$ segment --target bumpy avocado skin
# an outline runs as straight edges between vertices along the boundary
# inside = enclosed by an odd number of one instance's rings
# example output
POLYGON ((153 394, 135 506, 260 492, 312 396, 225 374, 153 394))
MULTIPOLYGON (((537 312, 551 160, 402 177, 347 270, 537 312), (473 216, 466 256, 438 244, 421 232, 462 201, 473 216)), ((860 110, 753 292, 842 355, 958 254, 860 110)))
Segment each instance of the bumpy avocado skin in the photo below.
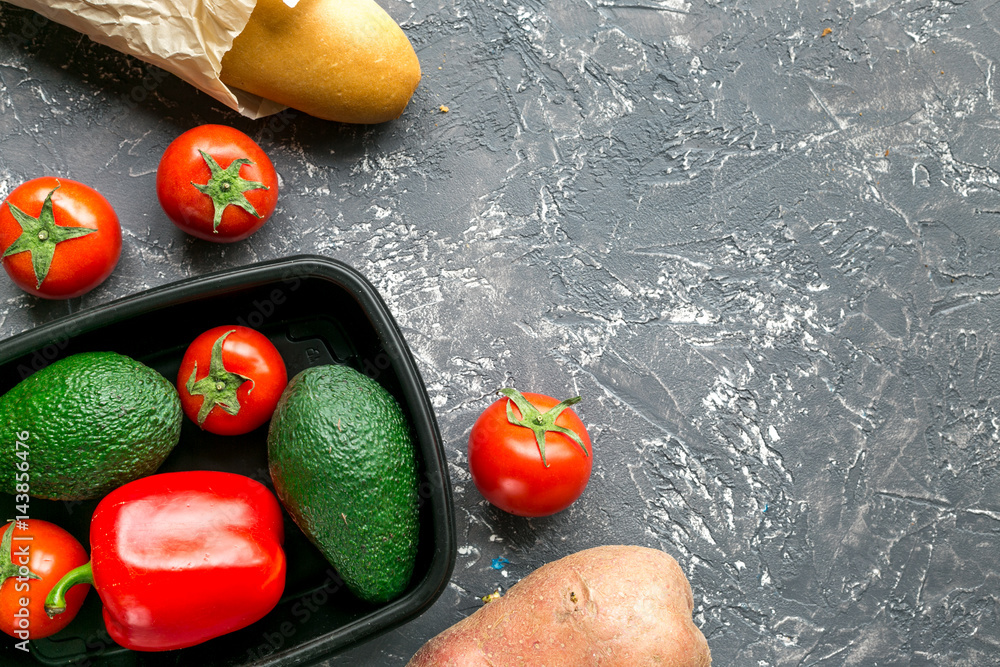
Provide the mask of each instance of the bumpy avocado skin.
POLYGON ((157 371, 127 356, 112 352, 84 352, 61 359, 25 378, 0 398, 0 491, 13 495, 27 488, 32 497, 55 500, 83 500, 101 497, 118 486, 156 471, 179 441, 183 415, 176 387, 157 371))
POLYGON ((297 525, 335 568, 350 591, 360 598, 373 603, 389 601, 404 591, 413 573, 418 541, 418 487, 415 453, 407 420, 398 403, 380 384, 348 366, 328 365, 307 368, 296 375, 289 383, 271 419, 268 438, 269 469, 278 496, 297 525))

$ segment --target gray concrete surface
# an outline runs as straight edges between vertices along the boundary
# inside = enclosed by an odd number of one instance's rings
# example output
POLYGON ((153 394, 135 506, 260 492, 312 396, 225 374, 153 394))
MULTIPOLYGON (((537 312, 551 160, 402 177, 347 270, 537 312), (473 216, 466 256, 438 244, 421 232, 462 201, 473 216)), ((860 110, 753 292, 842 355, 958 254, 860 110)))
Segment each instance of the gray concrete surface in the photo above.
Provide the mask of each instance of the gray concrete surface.
POLYGON ((291 112, 251 122, 162 72, 10 6, 0 6, 0 196, 34 175, 53 174, 83 180, 106 194, 121 215, 126 242, 119 268, 103 286, 71 302, 41 302, 0 280, 0 335, 6 337, 72 312, 192 275, 305 252, 334 257, 356 267, 378 287, 402 326, 428 387, 447 447, 457 512, 459 550, 451 585, 424 617, 327 661, 332 665, 403 665, 422 643, 546 561, 595 544, 630 543, 660 547, 679 559, 695 591, 695 620, 707 636, 716 666, 1000 665, 1000 497, 997 492, 1000 427, 997 376, 1000 216, 999 2, 991 0, 638 0, 405 3, 385 4, 415 45, 425 75, 404 116, 378 127, 342 126, 291 112), (591 485, 573 508, 548 519, 518 520, 487 505, 468 477, 465 448, 469 429, 496 389, 509 384, 558 396, 583 395, 578 412, 592 428, 596 461, 591 485), (174 135, 205 121, 230 124, 250 133, 271 155, 283 180, 279 210, 263 229, 245 242, 225 247, 188 238, 165 219, 153 194, 157 160, 174 135))

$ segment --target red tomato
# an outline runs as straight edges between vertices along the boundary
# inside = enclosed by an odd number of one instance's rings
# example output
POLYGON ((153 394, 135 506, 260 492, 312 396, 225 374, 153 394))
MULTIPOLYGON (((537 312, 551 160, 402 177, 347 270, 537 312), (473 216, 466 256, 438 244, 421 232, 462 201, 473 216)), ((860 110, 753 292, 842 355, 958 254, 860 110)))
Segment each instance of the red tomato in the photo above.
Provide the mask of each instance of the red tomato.
POLYGON ((64 178, 40 177, 23 183, 12 191, 0 208, 0 247, 4 247, 3 260, 4 268, 16 284, 26 291, 40 297, 54 299, 66 299, 79 296, 91 290, 105 280, 117 265, 122 250, 122 236, 118 217, 110 204, 100 193, 84 184, 64 178))
POLYGON ((580 401, 579 397, 561 402, 549 396, 533 393, 522 394, 512 389, 501 389, 504 396, 486 408, 474 424, 470 435, 468 451, 470 471, 475 485, 487 500, 504 511, 524 517, 548 516, 567 508, 581 496, 588 482, 592 468, 592 453, 590 440, 585 425, 568 406, 580 401))
POLYGON ((198 336, 189 346, 182 359, 178 375, 177 386, 185 414, 204 430, 219 435, 238 435, 254 430, 269 420, 287 383, 286 367, 279 352, 266 336, 250 328, 235 325, 215 327, 198 336))
POLYGON ((260 228, 271 216, 276 208, 278 196, 278 178, 272 163, 267 155, 249 136, 234 128, 221 125, 208 124, 195 127, 181 134, 168 147, 161 158, 157 171, 156 188, 159 201, 169 219, 187 233, 205 240, 227 243, 245 239, 260 228))
POLYGON ((52 523, 37 519, 30 519, 8 524, 3 528, 3 538, 0 544, 0 571, 5 577, 0 589, 0 631, 21 640, 45 638, 65 628, 77 614, 90 588, 87 584, 73 587, 66 595, 66 611, 50 619, 44 609, 45 599, 52 587, 69 571, 88 563, 88 555, 81 543, 67 531, 52 523))

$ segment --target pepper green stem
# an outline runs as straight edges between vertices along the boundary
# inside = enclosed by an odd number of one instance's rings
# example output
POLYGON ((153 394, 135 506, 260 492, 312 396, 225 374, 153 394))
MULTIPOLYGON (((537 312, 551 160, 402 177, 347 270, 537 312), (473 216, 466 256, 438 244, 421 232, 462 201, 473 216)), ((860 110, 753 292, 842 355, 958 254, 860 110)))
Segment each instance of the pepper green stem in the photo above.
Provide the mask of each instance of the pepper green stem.
POLYGON ((574 431, 555 424, 556 419, 562 411, 581 400, 580 396, 564 400, 547 411, 542 413, 518 391, 512 388, 503 388, 497 392, 511 399, 507 403, 506 409, 508 421, 512 424, 524 427, 533 431, 539 450, 543 466, 549 467, 545 454, 545 437, 547 432, 556 432, 561 433, 572 439, 581 449, 586 457, 590 454, 582 440, 574 431), (520 419, 515 415, 511 403, 515 404, 521 414, 520 419))
POLYGON ((47 615, 51 618, 64 612, 66 608, 65 594, 72 587, 79 584, 87 584, 94 585, 91 561, 68 571, 53 587, 46 598, 44 606, 47 615))

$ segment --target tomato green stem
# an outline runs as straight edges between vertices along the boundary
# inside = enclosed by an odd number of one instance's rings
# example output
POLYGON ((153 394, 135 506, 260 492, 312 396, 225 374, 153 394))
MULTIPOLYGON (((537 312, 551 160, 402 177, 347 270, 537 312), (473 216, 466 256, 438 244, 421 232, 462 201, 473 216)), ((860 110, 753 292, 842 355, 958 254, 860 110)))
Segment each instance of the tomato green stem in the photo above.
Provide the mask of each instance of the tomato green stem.
POLYGON ((36 288, 40 288, 49 271, 57 245, 64 241, 96 232, 96 228, 78 227, 65 227, 56 224, 52 199, 53 194, 58 190, 58 186, 46 194, 39 216, 34 217, 10 203, 7 203, 11 213, 21 229, 21 235, 2 253, 4 258, 27 251, 31 258, 33 270, 36 280, 36 288))
POLYGON ((0 584, 13 577, 23 577, 29 579, 40 579, 40 577, 23 566, 26 569, 22 570, 20 565, 13 563, 12 552, 12 541, 15 522, 11 521, 4 532, 0 545, 0 584))
POLYGON ((53 587, 46 598, 44 606, 47 615, 51 618, 66 611, 65 594, 73 586, 80 584, 93 584, 92 562, 88 562, 67 572, 53 587))
POLYGON ((222 356, 224 340, 236 330, 232 329, 222 334, 213 344, 208 373, 203 379, 197 380, 198 367, 196 362, 185 386, 189 394, 203 396, 203 401, 197 417, 197 423, 203 427, 205 421, 212 409, 217 405, 229 415, 238 415, 241 408, 237 392, 244 383, 251 382, 250 392, 253 388, 253 380, 245 376, 226 370, 222 356))
POLYGON ((579 435, 571 430, 555 424, 555 420, 563 410, 581 401, 582 397, 578 396, 562 401, 547 411, 542 413, 524 397, 522 393, 512 388, 504 388, 497 392, 509 398, 506 408, 508 421, 512 424, 528 428, 534 433, 544 467, 549 467, 545 454, 545 437, 547 432, 558 432, 572 439, 581 449, 586 457, 590 454, 579 435), (521 418, 516 417, 511 402, 520 410, 521 418))
POLYGON ((234 160, 224 169, 218 164, 214 158, 203 150, 198 150, 209 169, 211 174, 209 181, 203 184, 191 183, 198 190, 211 198, 214 207, 213 228, 213 233, 216 233, 226 207, 233 205, 237 206, 258 218, 262 217, 246 197, 244 193, 250 190, 259 189, 270 189, 262 183, 243 179, 240 175, 240 170, 243 165, 253 165, 252 161, 246 158, 238 158, 234 160))

